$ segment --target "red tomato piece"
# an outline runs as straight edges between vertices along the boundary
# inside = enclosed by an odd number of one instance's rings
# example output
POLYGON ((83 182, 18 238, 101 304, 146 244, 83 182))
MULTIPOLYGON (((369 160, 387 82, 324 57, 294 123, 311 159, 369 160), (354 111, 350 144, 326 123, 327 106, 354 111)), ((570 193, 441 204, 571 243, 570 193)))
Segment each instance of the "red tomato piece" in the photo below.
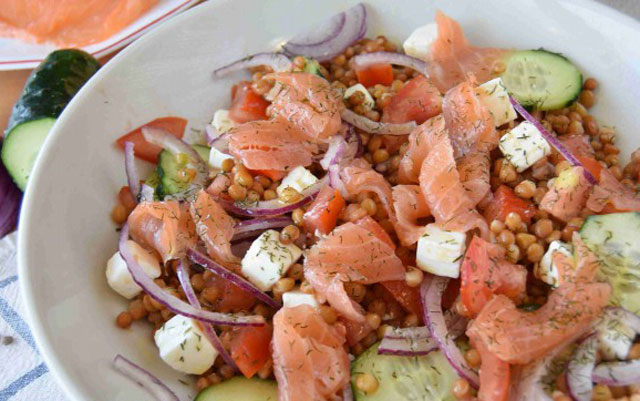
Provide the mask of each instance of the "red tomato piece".
POLYGON ((273 170, 264 169, 262 170, 249 170, 252 174, 253 176, 262 175, 267 177, 274 181, 280 180, 285 177, 287 173, 285 171, 273 170))
POLYGON ((216 275, 212 275, 205 280, 205 287, 214 287, 217 291, 218 296, 215 302, 211 303, 214 310, 224 313, 231 313, 249 310, 255 305, 256 301, 255 297, 249 292, 239 287, 225 279, 216 275))
POLYGON ((318 232, 322 234, 329 234, 335 227, 340 213, 344 208, 346 204, 339 191, 332 188, 327 185, 323 187, 318 195, 304 215, 303 220, 305 228, 312 233, 318 232))
POLYGON ((258 327, 239 327, 233 329, 230 347, 230 354, 238 367, 245 377, 250 378, 262 368, 271 356, 270 348, 270 344, 273 332, 272 327, 268 324, 258 327))
POLYGON ((494 199, 485 210, 484 215, 488 222, 490 222, 496 219, 502 221, 504 221, 509 213, 513 212, 518 213, 523 221, 528 224, 536 213, 536 207, 532 202, 519 197, 515 193, 512 189, 505 185, 501 185, 494 194, 494 199))
POLYGON ((261 96, 252 90, 250 82, 246 81, 243 81, 238 84, 233 86, 231 93, 231 104, 229 112, 229 115, 232 120, 238 123, 244 123, 257 120, 267 120, 266 110, 270 103, 261 96))
POLYGON ((437 88, 431 84, 429 80, 421 75, 406 83, 404 87, 390 98, 389 103, 384 107, 382 115, 382 122, 393 123, 404 123, 414 121, 418 124, 422 124, 428 119, 441 113, 443 98, 437 88))
POLYGON ((398 280, 396 281, 386 281, 380 283, 388 293, 390 293, 399 304, 409 312, 416 314, 421 321, 422 319, 422 309, 420 300, 419 287, 409 287, 406 282, 402 280, 398 280))
POLYGON ((145 140, 142 133, 142 127, 148 127, 162 129, 167 131, 178 138, 182 138, 185 128, 187 124, 187 120, 179 117, 162 117, 151 121, 133 130, 116 140, 116 144, 123 149, 125 142, 132 142, 134 145, 134 150, 135 156, 152 163, 157 163, 159 154, 162 148, 156 145, 150 143, 145 140))
POLYGON ((392 65, 390 64, 375 64, 362 69, 358 68, 355 70, 358 81, 367 88, 374 86, 378 84, 390 86, 394 79, 392 65))
POLYGON ((136 201, 128 186, 123 186, 120 190, 118 194, 118 198, 121 205, 122 204, 128 211, 132 211, 136 206, 136 201))

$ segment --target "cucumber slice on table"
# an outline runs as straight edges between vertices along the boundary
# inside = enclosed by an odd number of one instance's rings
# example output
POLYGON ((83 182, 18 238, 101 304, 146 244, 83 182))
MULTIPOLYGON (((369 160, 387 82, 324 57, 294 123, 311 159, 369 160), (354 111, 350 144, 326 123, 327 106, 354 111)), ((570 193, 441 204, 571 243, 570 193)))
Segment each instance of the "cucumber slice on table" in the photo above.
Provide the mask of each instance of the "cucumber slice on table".
MULTIPOLYGON (((185 166, 179 166, 173 153, 163 149, 159 155, 158 164, 156 171, 159 178, 159 184, 156 188, 159 196, 169 195, 182 192, 189 188, 189 184, 180 178, 180 170, 185 166)), ((203 160, 207 161, 209 157, 210 148, 202 145, 193 145, 193 148, 196 150, 203 160)))
POLYGON ((542 110, 551 110, 564 107, 574 102, 578 97, 582 88, 582 73, 565 57, 559 54, 540 49, 538 50, 516 51, 506 59, 506 68, 501 77, 508 91, 525 107, 531 107, 542 110))
POLYGON ((55 120, 77 92, 92 75, 96 72, 100 65, 91 55, 83 51, 75 49, 66 49, 53 52, 32 72, 28 79, 18 102, 14 105, 2 150, 2 161, 18 187, 23 190, 41 146, 55 120))
POLYGON ((274 381, 255 378, 248 379, 240 376, 238 376, 231 379, 209 387, 205 389, 197 395, 194 401, 278 401, 278 392, 277 383, 274 381))
POLYGON ((600 271, 601 277, 609 281, 613 289, 610 301, 612 304, 621 306, 635 313, 640 315, 640 234, 640 213, 631 212, 602 215, 595 215, 587 217, 580 231, 580 235, 587 246, 598 256, 602 263, 600 271))
POLYGON ((382 355, 377 354, 379 344, 375 344, 356 359, 352 364, 351 374, 355 400, 360 401, 456 401, 451 391, 454 383, 459 377, 440 351, 434 351, 424 356, 415 357, 382 355), (368 373, 374 376, 378 382, 378 387, 376 391, 370 394, 365 394, 354 387, 357 376, 363 373, 368 373))

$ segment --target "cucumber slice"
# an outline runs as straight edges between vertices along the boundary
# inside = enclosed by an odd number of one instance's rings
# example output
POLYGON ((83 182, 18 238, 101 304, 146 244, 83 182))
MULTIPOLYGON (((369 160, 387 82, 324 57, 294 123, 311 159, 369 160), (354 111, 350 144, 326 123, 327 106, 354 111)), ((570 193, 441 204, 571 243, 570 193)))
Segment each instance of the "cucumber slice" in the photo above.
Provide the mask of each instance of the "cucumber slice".
MULTIPOLYGON (((159 179, 159 184, 153 188, 157 188, 156 193, 160 196, 169 195, 185 191, 189 188, 189 183, 185 182, 180 178, 179 173, 184 166, 179 166, 173 154, 166 150, 162 150, 159 155, 158 164, 156 171, 159 179)), ((207 161, 209 156, 210 148, 202 145, 193 145, 193 148, 196 150, 203 160, 207 161)))
POLYGON ((55 118, 43 118, 22 123, 14 127, 7 135, 2 146, 1 153, 1 159, 11 177, 19 188, 24 191, 29 177, 37 156, 45 139, 56 120, 55 118))
POLYGON ((277 383, 274 381, 255 378, 248 379, 242 376, 238 376, 231 379, 209 387, 205 389, 197 395, 194 401, 278 401, 278 392, 277 383))
POLYGON ((508 91, 525 107, 531 107, 541 110, 550 110, 562 108, 574 102, 578 97, 582 88, 582 73, 565 57, 559 54, 540 49, 538 50, 516 51, 506 60, 506 68, 501 77, 508 91))
POLYGON ((630 212, 590 216, 586 219, 580 231, 581 236, 586 245, 599 257, 602 262, 600 273, 601 277, 609 281, 613 289, 610 301, 613 305, 620 306, 640 315, 640 213, 630 212))
POLYGON ((352 365, 352 383, 354 390, 355 401, 387 401, 391 400, 398 401, 455 401, 456 399, 451 392, 454 383, 459 377, 440 351, 434 351, 425 356, 413 357, 381 355, 377 353, 379 344, 375 344, 355 360, 352 365), (355 384, 358 374, 369 373, 377 379, 379 386, 375 392, 367 395, 356 389, 355 384))

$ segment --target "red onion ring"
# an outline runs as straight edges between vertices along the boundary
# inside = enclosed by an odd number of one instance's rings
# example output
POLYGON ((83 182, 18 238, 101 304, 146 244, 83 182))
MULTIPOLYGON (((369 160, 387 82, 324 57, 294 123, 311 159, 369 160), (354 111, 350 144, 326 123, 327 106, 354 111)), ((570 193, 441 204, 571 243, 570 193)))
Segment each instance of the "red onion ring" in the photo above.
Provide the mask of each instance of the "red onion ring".
POLYGON ((390 328, 385 334, 378 349, 378 354, 404 356, 412 356, 425 355, 437 349, 438 346, 432 337, 427 327, 396 328, 390 328))
POLYGON ((271 67, 276 72, 291 70, 292 64, 288 57, 280 53, 258 53, 256 54, 247 56, 232 63, 217 69, 213 73, 214 78, 220 78, 236 71, 264 65, 271 67))
POLYGON ((279 216, 292 211, 314 200, 318 194, 320 190, 327 180, 323 178, 313 185, 309 187, 302 192, 302 198, 294 203, 283 205, 279 199, 275 199, 267 201, 261 201, 248 205, 237 203, 227 198, 218 197, 217 201, 225 210, 239 216, 255 217, 264 216, 279 216))
POLYGON ((567 387, 570 395, 574 401, 591 401, 593 394, 593 383, 591 378, 595 366, 598 341, 596 336, 592 334, 581 342, 567 368, 566 381, 567 387))
POLYGON ((619 319, 633 330, 638 334, 640 334, 640 317, 634 313, 628 310, 621 307, 606 307, 605 313, 609 312, 614 316, 619 319))
POLYGON ((426 275, 421 285, 420 290, 424 322, 431 333, 438 347, 443 353, 453 368, 475 388, 479 388, 479 379, 478 374, 471 369, 453 340, 447 328, 441 304, 442 296, 447 286, 449 279, 445 277, 426 275))
POLYGON ((248 220, 240 221, 235 225, 232 240, 233 241, 254 237, 259 235, 264 231, 268 229, 278 228, 282 228, 292 224, 291 218, 286 216, 281 216, 277 217, 259 218, 248 220))
POLYGON ((0 161, 0 205, 2 205, 0 208, 0 238, 13 231, 18 223, 18 220, 22 195, 21 191, 15 186, 4 165, 0 161))
MULTIPOLYGON (((185 293, 188 302, 193 306, 199 309, 202 309, 199 301, 191 284, 188 272, 185 265, 184 260, 179 260, 176 272, 179 281, 185 293)), ((212 344, 226 363, 237 372, 238 368, 233 359, 225 349, 211 324, 201 324, 204 333, 207 338, 212 344)))
POLYGON ((363 37, 366 32, 366 26, 367 14, 365 6, 361 3, 345 11, 333 16, 328 20, 314 27, 311 32, 298 35, 284 45, 283 48, 285 52, 291 55, 301 55, 321 61, 327 61, 339 55, 350 45, 363 37), (326 35, 322 35, 322 31, 326 30, 330 28, 326 35), (340 29, 335 28, 340 25, 340 29), (344 20, 341 25, 342 18, 344 20))
POLYGON ((222 134, 215 138, 210 142, 210 146, 215 148, 219 151, 226 154, 229 154, 229 134, 225 133, 226 134, 222 134))
POLYGON ((158 401, 180 401, 176 394, 163 383, 155 376, 148 371, 118 353, 113 361, 113 367, 125 377, 133 381, 147 391, 158 401))
POLYGON ((365 68, 371 65, 380 64, 393 64, 411 68, 425 76, 429 76, 427 63, 420 59, 399 53, 387 52, 383 51, 381 52, 365 53, 355 56, 353 60, 355 68, 365 68))
POLYGON ((386 135, 409 135, 418 125, 413 121, 401 124, 385 123, 375 122, 348 109, 346 109, 340 114, 343 120, 361 130, 371 134, 386 135))
POLYGON ((348 144, 342 136, 338 135, 334 135, 330 140, 328 148, 323 158, 319 162, 323 169, 327 170, 331 165, 339 163, 347 153, 348 149, 348 144))
POLYGON ((261 326, 265 324, 263 316, 237 316, 230 314, 217 313, 199 309, 171 295, 158 286, 144 271, 134 258, 127 242, 129 238, 129 228, 126 222, 121 229, 119 244, 119 253, 127 264, 130 273, 133 279, 147 294, 173 312, 177 314, 192 318, 197 320, 219 325, 240 326, 261 326))
POLYGON ((351 145, 355 146, 356 150, 355 152, 354 159, 362 156, 364 152, 364 147, 362 143, 362 140, 359 134, 355 132, 354 128, 351 124, 343 123, 346 127, 346 131, 345 138, 347 142, 351 145))
POLYGON ((124 145, 125 165, 125 169, 129 188, 136 203, 141 192, 139 175, 137 168, 135 164, 134 147, 134 143, 127 141, 124 145))
POLYGON ((329 185, 334 189, 338 190, 344 198, 348 197, 349 195, 348 191, 347 191, 344 183, 341 178, 340 173, 340 168, 337 164, 329 167, 328 175, 329 179, 329 185))
POLYGON ((592 379, 595 383, 618 387, 623 386, 638 384, 640 383, 640 360, 636 359, 635 360, 601 363, 593 370, 592 379))
POLYGON ((351 382, 347 383, 343 391, 343 401, 353 401, 354 399, 353 390, 352 392, 351 382))
POLYGON ((154 200, 155 194, 155 189, 151 187, 145 183, 144 182, 141 186, 139 198, 140 202, 151 202, 154 200))
POLYGON ((208 124, 205 127, 205 136, 207 144, 210 145, 218 138, 221 134, 217 132, 217 130, 212 125, 208 124))
MULTIPOLYGON (((511 103, 517 112, 526 120, 534 125, 541 133, 544 138, 573 166, 577 166, 584 167, 576 157, 568 150, 562 144, 559 140, 547 131, 541 123, 536 119, 521 105, 517 101, 511 94, 509 97, 511 103)), ((598 182, 592 174, 585 168, 583 168, 583 173, 585 177, 592 185, 596 185, 598 182)))
POLYGON ((274 308, 278 309, 282 306, 280 303, 256 287, 251 283, 239 275, 227 269, 201 253, 193 249, 187 249, 187 257, 193 262, 198 264, 243 289, 253 294, 257 299, 274 308))
POLYGON ((520 367, 520 373, 516 378, 512 379, 516 386, 510 392, 510 400, 525 401, 553 401, 542 386, 541 382, 543 378, 547 373, 553 363, 554 360, 560 350, 559 349, 541 359, 520 367))

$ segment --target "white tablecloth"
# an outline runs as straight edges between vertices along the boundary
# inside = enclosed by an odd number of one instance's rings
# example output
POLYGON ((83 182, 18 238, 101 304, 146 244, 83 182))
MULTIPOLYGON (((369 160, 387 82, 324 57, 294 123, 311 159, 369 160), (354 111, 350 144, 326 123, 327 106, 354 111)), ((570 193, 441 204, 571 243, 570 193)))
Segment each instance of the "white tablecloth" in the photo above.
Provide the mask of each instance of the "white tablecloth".
MULTIPOLYGON (((3 345, 0 337, 0 401, 63 401, 67 399, 55 382, 47 367, 42 361, 28 327, 23 318, 23 308, 19 294, 15 262, 15 233, 6 237, 0 241, 0 336, 4 337, 9 336, 14 340, 9 345, 3 345)), ((608 4, 640 20, 640 0, 597 0, 603 3, 608 4)))

